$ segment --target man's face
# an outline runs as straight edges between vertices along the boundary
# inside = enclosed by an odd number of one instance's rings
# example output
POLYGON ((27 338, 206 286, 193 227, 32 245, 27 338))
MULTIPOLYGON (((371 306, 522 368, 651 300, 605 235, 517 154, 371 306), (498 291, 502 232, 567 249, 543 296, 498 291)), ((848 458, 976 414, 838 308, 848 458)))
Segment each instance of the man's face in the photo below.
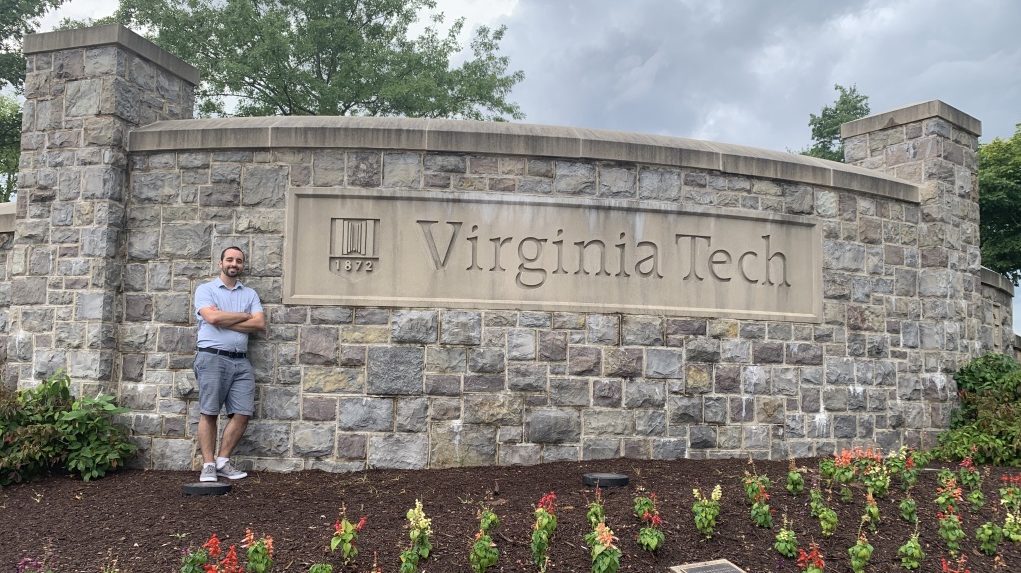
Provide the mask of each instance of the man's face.
POLYGON ((229 277, 235 278, 239 276, 243 270, 244 266, 244 255, 241 251, 234 249, 229 249, 224 254, 219 264, 221 272, 225 275, 229 277))

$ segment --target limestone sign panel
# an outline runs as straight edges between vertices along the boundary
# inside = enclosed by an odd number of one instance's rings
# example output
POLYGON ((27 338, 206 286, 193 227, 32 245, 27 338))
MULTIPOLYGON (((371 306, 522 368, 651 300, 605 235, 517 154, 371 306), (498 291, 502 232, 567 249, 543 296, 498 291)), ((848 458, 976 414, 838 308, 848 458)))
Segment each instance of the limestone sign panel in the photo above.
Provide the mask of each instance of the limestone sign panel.
POLYGON ((475 193, 470 194, 292 189, 288 199, 284 288, 285 304, 520 309, 603 313, 615 312, 811 321, 821 320, 821 231, 810 219, 764 213, 757 217, 720 210, 681 210, 670 205, 660 208, 620 201, 564 200, 475 193))

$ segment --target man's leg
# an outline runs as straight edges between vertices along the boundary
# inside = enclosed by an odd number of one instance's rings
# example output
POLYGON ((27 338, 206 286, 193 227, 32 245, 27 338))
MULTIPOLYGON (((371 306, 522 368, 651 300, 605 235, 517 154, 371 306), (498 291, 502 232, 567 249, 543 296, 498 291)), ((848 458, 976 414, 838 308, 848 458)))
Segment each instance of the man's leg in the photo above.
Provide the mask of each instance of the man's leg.
MULTIPOLYGON (((240 440, 247 426, 250 415, 234 414, 230 419, 224 430, 220 445, 218 456, 224 458, 229 458, 233 450, 240 440)), ((209 461, 214 461, 210 455, 209 461)))
POLYGON ((204 414, 200 414, 198 423, 197 436, 204 463, 214 463, 214 455, 216 442, 217 426, 218 416, 204 414))

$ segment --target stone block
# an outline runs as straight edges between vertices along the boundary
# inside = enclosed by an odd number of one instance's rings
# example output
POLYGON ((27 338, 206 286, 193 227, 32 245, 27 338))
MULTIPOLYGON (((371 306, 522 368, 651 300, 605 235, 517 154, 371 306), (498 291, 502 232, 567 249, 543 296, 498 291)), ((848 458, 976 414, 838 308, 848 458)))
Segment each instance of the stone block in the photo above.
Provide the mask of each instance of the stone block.
POLYGON ((441 344, 477 345, 481 343, 482 320, 482 313, 466 311, 445 311, 441 319, 441 336, 440 340, 441 344))
POLYGON ((625 436, 634 432, 633 423, 633 418, 621 410, 586 410, 583 415, 583 430, 586 436, 625 436))
POLYGON ((663 331, 663 318, 654 316, 625 315, 623 319, 622 332, 622 345, 655 346, 660 346, 664 344, 663 331))
POLYGON ((596 192, 596 169, 594 165, 587 163, 567 161, 556 161, 556 175, 554 181, 554 189, 556 193, 570 195, 583 195, 594 196, 596 192))
POLYGON ((427 434, 412 433, 401 433, 386 435, 376 435, 368 437, 367 454, 367 466, 371 468, 392 469, 423 469, 429 465, 429 438, 427 434))
POLYGON ((419 153, 383 153, 383 174, 382 183, 383 187, 400 188, 420 188, 422 175, 422 159, 419 153))
POLYGON ((268 457, 281 457, 289 453, 291 432, 291 422, 252 420, 247 427, 246 431, 238 445, 234 455, 268 457))
POLYGON ((332 365, 337 364, 339 345, 338 329, 331 327, 308 326, 300 329, 299 360, 302 364, 319 365, 332 365))
POLYGON ((394 429, 394 403, 392 399, 386 398, 354 397, 344 397, 339 399, 339 417, 336 425, 340 430, 366 432, 366 431, 389 432, 394 429))
POLYGON ((436 468, 493 465, 497 460, 497 428, 487 425, 465 424, 458 420, 435 422, 431 425, 429 434, 431 439, 430 467, 436 468))
POLYGON ((536 334, 534 330, 528 329, 510 329, 507 333, 507 359, 513 361, 534 360, 536 357, 536 334))
POLYGON ((696 423, 700 423, 703 421, 702 402, 701 397, 696 396, 672 395, 667 398, 667 414, 671 425, 680 425, 696 423))
POLYGON ((393 342, 402 343, 420 343, 424 344, 437 342, 438 317, 436 311, 428 311, 408 310, 406 311, 394 311, 391 323, 391 338, 393 342))
POLYGON ((661 381, 646 380, 636 379, 625 382, 624 399, 624 407, 628 409, 647 408, 662 408, 666 402, 666 387, 665 382, 661 381))
POLYGON ((691 449, 711 449, 717 447, 717 428, 709 426, 698 425, 694 425, 689 428, 689 444, 691 449))
POLYGON ((289 179, 288 167, 277 165, 245 165, 241 174, 241 206, 251 207, 283 208, 285 204, 286 191, 289 179))
POLYGON ((583 460, 593 460, 614 459, 622 456, 621 445, 621 440, 618 438, 587 438, 583 441, 582 448, 582 456, 583 460))
POLYGON ((367 360, 367 392, 374 394, 385 394, 414 395, 423 393, 424 351, 419 347, 373 347, 368 349, 367 360))
POLYGON ((427 398, 416 398, 402 398, 397 400, 397 410, 395 419, 396 423, 396 431, 401 432, 422 432, 427 430, 428 424, 428 411, 429 403, 427 398))
POLYGON ((200 259, 209 256, 211 247, 211 236, 213 225, 205 223, 173 223, 162 226, 162 238, 160 244, 160 255, 169 258, 193 258, 200 259))
POLYGON ((567 360, 568 338, 566 332, 554 331, 541 331, 539 334, 538 346, 539 344, 539 360, 554 362, 562 362, 567 360))
POLYGON ((550 388, 549 393, 550 404, 554 406, 588 406, 590 403, 590 394, 589 383, 587 379, 577 378, 554 378, 549 379, 549 384, 550 388))
POLYGON ((278 387, 266 386, 261 389, 261 402, 263 418, 273 420, 295 420, 299 418, 299 389, 294 387, 278 387))
POLYGON ((635 378, 642 375, 643 365, 643 353, 641 349, 629 348, 618 348, 610 347, 603 350, 603 375, 609 377, 635 378))
POLYGON ((537 409, 528 413, 526 417, 526 429, 527 441, 535 443, 567 443, 578 442, 581 437, 581 420, 578 411, 555 409, 537 409))
POLYGON ((464 420, 465 424, 512 425, 521 423, 524 405, 523 397, 519 395, 503 394, 465 394, 464 399, 464 420))
POLYGON ((192 460, 195 449, 195 442, 192 438, 184 439, 176 439, 154 438, 148 452, 151 465, 153 469, 172 471, 187 471, 192 470, 192 460))
POLYGON ((485 373, 502 373, 506 368, 506 361, 503 349, 497 348, 475 348, 468 351, 468 368, 470 372, 485 373))
POLYGON ((543 459, 543 447, 538 444, 503 444, 500 446, 498 463, 505 466, 510 465, 534 465, 540 463, 540 461, 551 461, 543 459))
POLYGON ((639 199, 646 199, 676 202, 681 198, 682 179, 682 173, 679 169, 661 168, 642 168, 639 174, 639 199))
POLYGON ((592 382, 592 405, 595 407, 610 407, 617 408, 621 407, 623 392, 623 385, 622 381, 615 379, 599 379, 592 382))
POLYGON ((302 379, 303 388, 305 392, 320 393, 360 393, 365 391, 365 382, 364 369, 358 368, 305 367, 302 379))
POLYGON ((539 392, 545 392, 547 384, 547 367, 545 364, 525 363, 511 363, 507 370, 507 388, 512 391, 539 392))
POLYGON ((569 347, 569 355, 568 370, 570 374, 583 376, 587 375, 592 376, 600 375, 602 354, 599 347, 574 346, 569 347))
POLYGON ((329 456, 334 453, 334 425, 328 424, 297 423, 294 428, 292 449, 294 456, 319 457, 329 456))
POLYGON ((586 317, 586 328, 587 340, 589 344, 598 345, 609 345, 614 346, 619 344, 620 340, 620 320, 618 316, 612 315, 593 314, 586 317))

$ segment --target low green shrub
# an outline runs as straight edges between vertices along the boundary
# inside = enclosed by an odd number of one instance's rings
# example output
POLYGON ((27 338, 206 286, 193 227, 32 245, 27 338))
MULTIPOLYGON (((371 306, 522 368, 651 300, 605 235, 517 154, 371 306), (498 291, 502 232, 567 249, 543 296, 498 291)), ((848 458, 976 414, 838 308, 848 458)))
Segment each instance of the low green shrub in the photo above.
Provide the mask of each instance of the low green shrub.
POLYGON ((111 470, 119 467, 136 452, 136 447, 127 438, 127 430, 113 422, 113 416, 126 410, 116 406, 112 396, 83 397, 76 399, 70 393, 70 380, 65 372, 59 371, 36 387, 15 392, 0 387, 0 486, 29 480, 55 468, 63 468, 80 476, 85 481, 101 477, 111 470))
POLYGON ((1012 358, 1001 354, 986 354, 967 363, 955 375, 960 402, 952 417, 950 429, 939 436, 939 444, 933 452, 937 457, 947 460, 961 460, 970 455, 974 462, 982 464, 1021 466, 1021 424, 1016 423, 1021 417, 1021 365, 1012 358))

